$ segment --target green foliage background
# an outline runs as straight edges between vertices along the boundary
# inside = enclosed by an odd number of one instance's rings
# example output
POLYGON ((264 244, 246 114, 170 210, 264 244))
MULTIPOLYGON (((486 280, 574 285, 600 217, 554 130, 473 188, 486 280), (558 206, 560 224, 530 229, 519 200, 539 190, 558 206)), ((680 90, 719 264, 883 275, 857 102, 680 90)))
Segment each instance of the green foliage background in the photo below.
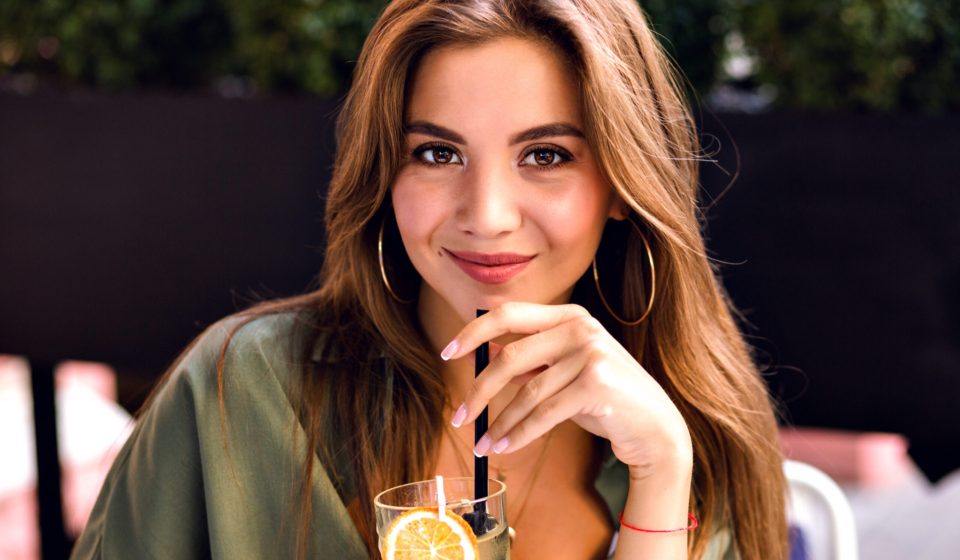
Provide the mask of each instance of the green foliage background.
POLYGON ((386 1, 382 0, 352 0, 348 2, 325 0, 3 0, 0 4, 0 72, 16 69, 67 82, 107 88, 156 87, 191 88, 208 86, 216 78, 227 75, 250 76, 261 91, 299 91, 330 95, 349 83, 350 61, 356 60, 362 42, 386 1), (46 36, 59 41, 56 55, 46 60, 38 47, 46 36), (12 65, 4 49, 21 51, 12 65))
MULTIPOLYGON (((229 75, 251 77, 261 92, 304 92, 331 96, 349 85, 350 75, 366 35, 389 0, 5 0, 0 3, 0 72, 28 72, 65 83, 84 84, 104 88, 159 87, 190 88, 205 87, 219 77, 229 75), (38 47, 46 37, 58 40, 56 55, 45 59, 38 47)), ((682 62, 692 82, 704 92, 713 82, 721 36, 702 32, 700 23, 720 10, 717 0, 652 0, 646 7, 675 57, 682 62)))
MULTIPOLYGON (((345 90, 364 39, 387 0, 0 0, 0 75, 36 75, 44 82, 105 88, 206 89, 224 76, 251 78, 260 93, 305 93, 329 96, 345 90)), ((765 83, 776 86, 778 106, 803 109, 956 110, 960 102, 960 0, 640 0, 654 28, 696 92, 702 96, 728 78, 723 72, 724 35, 741 32, 750 53, 756 53, 756 72, 740 85, 755 87, 765 83)))
POLYGON ((821 109, 918 109, 927 110, 960 109, 960 0, 738 0, 731 9, 747 43, 757 47, 760 65, 755 80, 777 85, 779 104, 787 107, 821 109))

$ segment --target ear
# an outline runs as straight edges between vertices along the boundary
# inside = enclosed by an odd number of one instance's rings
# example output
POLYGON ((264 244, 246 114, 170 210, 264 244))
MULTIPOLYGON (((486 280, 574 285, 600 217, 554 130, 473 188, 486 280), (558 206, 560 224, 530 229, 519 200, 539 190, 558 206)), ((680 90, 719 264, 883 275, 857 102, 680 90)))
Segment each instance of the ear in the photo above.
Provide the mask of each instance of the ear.
POLYGON ((608 217, 617 221, 621 221, 627 218, 631 212, 631 208, 618 193, 613 192, 608 217))

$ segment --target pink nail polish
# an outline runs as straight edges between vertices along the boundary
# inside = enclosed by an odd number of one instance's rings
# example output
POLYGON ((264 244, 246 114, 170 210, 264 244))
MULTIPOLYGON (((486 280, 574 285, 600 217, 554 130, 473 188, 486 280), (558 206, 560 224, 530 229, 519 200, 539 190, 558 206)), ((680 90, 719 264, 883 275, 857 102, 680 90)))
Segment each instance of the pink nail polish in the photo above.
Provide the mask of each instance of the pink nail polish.
POLYGON ((476 456, 480 457, 484 456, 489 449, 491 445, 491 438, 489 434, 485 434, 477 443, 473 451, 476 456))
POLYGON ((451 421, 452 425, 455 427, 460 427, 466 417, 468 412, 465 404, 462 404, 456 412, 451 421))
POLYGON ((450 359, 456 352, 459 348, 459 342, 455 339, 446 346, 441 353, 441 358, 445 361, 450 359))
POLYGON ((501 439, 494 445, 493 450, 497 454, 502 453, 509 445, 509 437, 505 437, 501 439))

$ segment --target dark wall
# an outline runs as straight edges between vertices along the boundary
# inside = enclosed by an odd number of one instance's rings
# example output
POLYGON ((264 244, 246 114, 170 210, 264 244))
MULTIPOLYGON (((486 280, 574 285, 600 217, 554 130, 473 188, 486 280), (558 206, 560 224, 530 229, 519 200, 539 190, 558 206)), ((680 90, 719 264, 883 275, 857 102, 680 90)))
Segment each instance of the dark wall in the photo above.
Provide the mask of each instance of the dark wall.
MULTIPOLYGON (((800 425, 898 432, 908 435, 914 460, 934 479, 960 466, 960 232, 960 156, 960 118, 833 115, 719 116, 704 116, 704 130, 718 135, 723 145, 719 164, 729 171, 737 168, 732 139, 740 147, 742 176, 709 212, 709 245, 718 259, 741 264, 722 266, 725 284, 753 327, 747 329, 762 358, 777 373, 769 378, 772 389, 786 404, 788 419, 800 425)), ((730 179, 716 166, 703 165, 703 182, 708 195, 718 196, 730 179)))
MULTIPOLYGON (((332 101, 226 101, 218 99, 58 94, 28 98, 0 95, 0 352, 26 354, 48 360, 65 358, 102 360, 157 376, 187 342, 213 321, 246 305, 233 294, 303 292, 321 266, 322 200, 334 151, 332 101)), ((703 126, 722 140, 721 166, 736 169, 732 137, 742 154, 741 178, 709 211, 708 245, 717 259, 745 264, 722 266, 725 283, 753 328, 747 328, 761 361, 769 364, 771 388, 785 401, 788 418, 796 424, 906 433, 917 461, 933 479, 960 466, 960 424, 954 418, 960 394, 960 236, 957 147, 959 118, 763 115, 723 115, 729 135, 708 115, 703 126)), ((714 165, 703 168, 704 200, 717 196, 730 179, 714 165)))
POLYGON ((196 334, 215 320, 243 307, 251 293, 291 295, 304 291, 322 264, 322 192, 327 184, 334 150, 334 103, 311 101, 244 102, 202 98, 148 97, 78 94, 27 98, 0 96, 0 291, 0 351, 61 358, 105 360, 121 368, 158 374, 196 334))

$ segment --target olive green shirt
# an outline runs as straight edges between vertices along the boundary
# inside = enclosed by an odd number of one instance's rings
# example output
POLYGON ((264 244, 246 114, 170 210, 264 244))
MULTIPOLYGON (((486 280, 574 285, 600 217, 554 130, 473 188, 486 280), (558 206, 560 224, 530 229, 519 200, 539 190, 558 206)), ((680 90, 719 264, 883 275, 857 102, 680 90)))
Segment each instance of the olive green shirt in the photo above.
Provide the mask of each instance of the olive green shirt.
MULTIPOLYGON (((222 418, 215 365, 232 320, 221 322, 208 330, 177 366, 115 459, 85 528, 72 553, 73 560, 188 559, 254 560, 291 557, 301 527, 294 498, 296 475, 305 458, 304 432, 292 405, 300 372, 297 359, 291 356, 294 315, 288 314, 257 319, 242 327, 230 341, 223 376, 223 414, 222 418)), ((317 461, 312 480, 312 510, 306 557, 354 560, 369 558, 366 548, 337 488, 317 461)), ((610 508, 612 525, 625 504, 628 487, 628 468, 608 452, 594 485, 610 508)), ((723 530, 712 537, 706 558, 735 558, 729 531, 723 530)))

